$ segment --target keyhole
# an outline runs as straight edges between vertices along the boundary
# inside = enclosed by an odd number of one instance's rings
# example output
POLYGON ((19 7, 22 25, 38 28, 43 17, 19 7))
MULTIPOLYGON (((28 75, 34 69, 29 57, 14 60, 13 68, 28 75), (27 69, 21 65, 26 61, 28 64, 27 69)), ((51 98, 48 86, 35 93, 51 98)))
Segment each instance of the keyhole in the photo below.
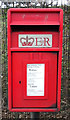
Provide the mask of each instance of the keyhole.
POLYGON ((19 84, 21 84, 21 81, 19 81, 19 84))

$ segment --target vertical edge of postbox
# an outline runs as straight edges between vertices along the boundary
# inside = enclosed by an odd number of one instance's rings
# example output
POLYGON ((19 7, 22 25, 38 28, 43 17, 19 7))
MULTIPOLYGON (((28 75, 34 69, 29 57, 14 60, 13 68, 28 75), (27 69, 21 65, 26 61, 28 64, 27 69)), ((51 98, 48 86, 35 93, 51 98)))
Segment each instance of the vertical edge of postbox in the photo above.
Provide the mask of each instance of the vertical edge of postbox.
POLYGON ((60 30, 59 28, 60 32, 59 47, 59 53, 58 62, 59 60, 58 64, 59 62, 58 67, 58 86, 57 84, 58 88, 57 101, 57 107, 58 111, 60 111, 60 107, 61 99, 61 74, 62 66, 61 68, 62 62, 62 43, 63 29, 63 11, 64 10, 60 9, 60 30))
POLYGON ((8 17, 7 21, 8 29, 7 28, 8 36, 8 44, 7 42, 8 46, 8 105, 10 112, 12 107, 11 100, 12 100, 11 97, 11 58, 10 45, 11 34, 10 21, 11 13, 11 9, 9 9, 7 15, 7 19, 8 17))

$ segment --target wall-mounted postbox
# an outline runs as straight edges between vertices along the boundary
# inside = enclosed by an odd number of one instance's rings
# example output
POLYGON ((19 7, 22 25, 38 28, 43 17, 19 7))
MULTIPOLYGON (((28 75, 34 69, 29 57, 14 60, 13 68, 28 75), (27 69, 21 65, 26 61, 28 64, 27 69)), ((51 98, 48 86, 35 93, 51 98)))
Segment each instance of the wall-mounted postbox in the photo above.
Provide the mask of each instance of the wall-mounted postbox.
POLYGON ((8 98, 9 102, 8 106, 10 111, 16 111, 21 112, 25 111, 34 112, 41 112, 39 111, 46 112, 52 111, 54 112, 60 110, 60 105, 61 77, 61 69, 62 49, 62 40, 63 20, 63 10, 58 8, 44 9, 31 9, 33 8, 27 9, 21 9, 23 8, 17 9, 13 8, 8 10, 8 98))

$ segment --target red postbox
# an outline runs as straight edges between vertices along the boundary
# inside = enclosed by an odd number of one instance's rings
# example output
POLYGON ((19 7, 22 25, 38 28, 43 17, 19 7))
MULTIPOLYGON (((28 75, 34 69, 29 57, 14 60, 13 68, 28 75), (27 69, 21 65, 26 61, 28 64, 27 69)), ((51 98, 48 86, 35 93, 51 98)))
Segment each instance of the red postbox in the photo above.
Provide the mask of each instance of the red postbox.
POLYGON ((47 8, 42 9, 36 8, 38 9, 30 8, 26 9, 20 8, 16 8, 18 9, 13 8, 8 10, 8 102, 9 110, 11 111, 24 112, 22 111, 29 112, 41 112, 39 111, 45 112, 43 111, 48 112, 53 111, 51 112, 59 111, 60 109, 60 103, 61 85, 61 70, 62 50, 62 42, 63 22, 63 10, 58 8, 51 8, 45 9, 47 8))

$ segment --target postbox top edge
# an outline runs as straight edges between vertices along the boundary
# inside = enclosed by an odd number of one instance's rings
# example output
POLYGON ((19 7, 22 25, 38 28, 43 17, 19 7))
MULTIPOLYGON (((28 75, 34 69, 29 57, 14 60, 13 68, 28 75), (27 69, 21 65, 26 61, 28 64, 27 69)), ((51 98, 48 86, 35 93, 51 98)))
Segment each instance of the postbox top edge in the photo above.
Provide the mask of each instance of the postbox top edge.
POLYGON ((57 12, 55 13, 59 12, 63 12, 63 9, 59 8, 11 8, 7 10, 9 11, 7 12, 57 12))

